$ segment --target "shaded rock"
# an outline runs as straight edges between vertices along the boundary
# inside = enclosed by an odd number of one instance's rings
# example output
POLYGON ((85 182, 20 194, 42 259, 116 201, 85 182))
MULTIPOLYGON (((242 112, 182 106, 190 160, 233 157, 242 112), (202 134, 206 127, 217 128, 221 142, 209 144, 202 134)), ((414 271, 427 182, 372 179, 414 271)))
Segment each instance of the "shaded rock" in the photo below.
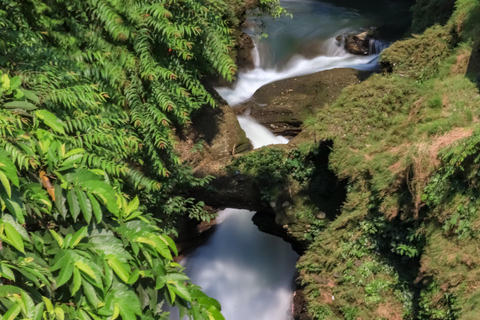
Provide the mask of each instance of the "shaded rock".
POLYGON ((216 109, 209 106, 204 106, 192 116, 192 124, 187 128, 177 132, 179 138, 175 149, 179 153, 181 161, 189 164, 194 168, 206 161, 214 161, 223 158, 227 158, 239 153, 253 149, 251 143, 240 126, 237 118, 233 111, 224 100, 217 96, 215 100, 219 101, 219 105, 216 109))
POLYGON ((307 117, 326 104, 334 101, 345 87, 359 82, 367 78, 372 73, 358 70, 344 68, 324 71, 309 75, 287 79, 268 84, 257 90, 251 99, 244 103, 234 107, 235 113, 240 114, 248 113, 260 123, 270 129, 273 133, 289 137, 296 136, 301 130, 302 123, 307 117))
POLYGON ((337 43, 339 46, 343 46, 347 52, 358 55, 366 55, 379 53, 386 46, 377 40, 375 33, 376 33, 375 29, 368 29, 354 32, 350 32, 340 35, 336 37, 337 43))
POLYGON ((237 55, 236 59, 238 71, 245 71, 250 70, 254 68, 254 59, 252 53, 253 48, 254 49, 255 45, 252 39, 249 35, 245 33, 241 33, 238 39, 237 50, 237 55))

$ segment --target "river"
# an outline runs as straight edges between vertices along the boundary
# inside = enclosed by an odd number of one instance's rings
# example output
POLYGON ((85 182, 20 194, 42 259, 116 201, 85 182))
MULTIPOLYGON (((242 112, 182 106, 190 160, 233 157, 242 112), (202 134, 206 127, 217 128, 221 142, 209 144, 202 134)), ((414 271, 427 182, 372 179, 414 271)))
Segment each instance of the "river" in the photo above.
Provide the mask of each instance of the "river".
MULTIPOLYGON (((265 16, 262 20, 263 31, 267 33, 269 37, 258 36, 260 31, 251 29, 245 31, 252 35, 256 43, 254 54, 255 60, 255 69, 240 73, 236 84, 231 88, 217 88, 218 92, 233 106, 250 98, 258 88, 274 81, 340 67, 347 67, 372 70, 377 68, 378 55, 360 56, 351 55, 336 44, 335 37, 345 31, 374 26, 385 29, 385 43, 399 37, 406 29, 408 22, 408 5, 399 0, 375 0, 362 7, 355 1, 343 0, 333 1, 295 0, 283 0, 282 5, 294 16, 272 20, 265 16)), ((227 209, 219 213, 217 228, 206 244, 199 248, 182 262, 188 274, 194 283, 200 285, 207 294, 219 300, 222 306, 222 313, 227 320, 292 320, 291 307, 294 289, 295 266, 298 256, 292 249, 290 245, 279 238, 260 232, 252 221, 253 212, 235 209, 227 209)), ((241 116, 238 121, 255 148, 271 144, 280 144, 289 143, 286 138, 276 136, 248 116, 241 116)))

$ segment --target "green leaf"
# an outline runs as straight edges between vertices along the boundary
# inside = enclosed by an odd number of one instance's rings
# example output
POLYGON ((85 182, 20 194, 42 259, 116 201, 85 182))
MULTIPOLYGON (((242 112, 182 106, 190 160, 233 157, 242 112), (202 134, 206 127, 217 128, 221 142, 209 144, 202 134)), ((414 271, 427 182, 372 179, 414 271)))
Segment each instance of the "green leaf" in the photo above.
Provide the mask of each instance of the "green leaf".
POLYGON ((60 213, 63 218, 66 219, 67 211, 67 209, 65 205, 66 199, 64 195, 63 189, 60 184, 56 183, 54 188, 55 194, 55 206, 60 213))
POLYGON ((178 251, 176 246, 174 242, 168 235, 164 234, 163 234, 159 236, 161 237, 160 238, 165 241, 173 252, 174 252, 175 256, 178 256, 178 251))
POLYGON ((92 208, 93 214, 95 218, 97 223, 100 223, 102 220, 102 211, 100 205, 93 195, 89 192, 87 192, 87 195, 90 201, 92 208))
POLYGON ((69 281, 73 274, 73 271, 74 267, 72 262, 70 261, 68 261, 64 266, 60 268, 60 271, 58 276, 56 279, 56 287, 58 288, 60 287, 68 281, 69 281))
POLYGON ((38 96, 32 91, 24 89, 20 89, 23 93, 26 99, 27 98, 29 100, 34 101, 32 102, 38 103, 40 102, 38 96))
POLYGON ((52 229, 49 229, 49 231, 52 236, 56 241, 59 245, 61 249, 62 247, 63 249, 64 241, 63 237, 58 234, 57 232, 52 229))
POLYGON ((10 90, 14 90, 20 87, 20 86, 22 82, 19 76, 14 76, 14 77, 10 79, 10 90))
POLYGON ((106 256, 106 258, 110 266, 121 280, 125 282, 129 282, 128 281, 130 274, 129 268, 119 260, 118 260, 116 256, 111 254, 106 256))
POLYGON ((8 196, 8 198, 11 198, 11 193, 12 195, 10 183, 6 175, 0 170, 0 181, 5 189, 6 192, 8 196))
POLYGON ((92 206, 90 200, 88 199, 86 193, 81 190, 77 188, 75 190, 79 205, 83 214, 85 221, 89 224, 91 220, 92 216, 92 206))
POLYGON ((42 119, 45 124, 55 131, 60 133, 65 134, 63 125, 61 120, 55 116, 55 115, 50 112, 46 110, 39 110, 35 112, 35 114, 38 118, 42 119))
POLYGON ((75 261, 75 267, 77 268, 86 274, 93 279, 95 279, 97 278, 92 268, 85 263, 81 261, 77 261, 76 263, 75 261))
POLYGON ((74 268, 73 273, 73 280, 69 288, 72 296, 76 295, 75 294, 80 288, 82 281, 81 277, 80 272, 77 268, 74 268))
POLYGON ((176 294, 187 301, 191 302, 192 300, 192 298, 189 291, 184 285, 177 282, 174 282, 174 287, 171 288, 176 292, 176 294))
POLYGON ((80 207, 77 198, 75 190, 75 188, 73 188, 67 191, 67 200, 69 207, 70 214, 71 214, 75 222, 76 221, 80 212, 80 207))
POLYGON ((3 316, 3 320, 14 320, 20 314, 21 310, 21 305, 19 304, 14 304, 3 316))
POLYGON ((93 286, 86 281, 82 280, 82 283, 83 291, 89 302, 96 310, 98 307, 100 302, 93 286))
POLYGON ((18 250, 23 253, 25 253, 24 249, 24 245, 22 237, 15 227, 8 223, 4 222, 5 230, 6 237, 12 246, 13 246, 18 250))
POLYGON ((87 234, 88 233, 88 229, 87 227, 83 227, 74 234, 71 241, 73 242, 71 245, 72 248, 76 246, 87 234))
POLYGON ((27 101, 10 101, 12 102, 8 102, 3 105, 5 109, 18 109, 29 110, 33 110, 37 109, 37 107, 31 103, 27 101))
POLYGON ((0 264, 0 272, 4 278, 14 281, 15 281, 15 276, 12 270, 5 264, 0 264))
POLYGON ((48 312, 53 312, 54 310, 53 305, 49 298, 48 298, 44 296, 42 296, 42 298, 44 302, 48 312))
POLYGON ((25 221, 24 215, 26 212, 24 205, 22 201, 21 196, 18 191, 14 189, 13 191, 12 189, 12 194, 11 198, 9 198, 3 199, 5 203, 5 205, 9 211, 11 213, 15 216, 18 222, 22 224, 26 222, 25 221))
POLYGON ((63 309, 59 308, 61 307, 56 307, 54 311, 55 311, 56 318, 59 320, 63 320, 65 319, 65 315, 63 309))
POLYGON ((62 158, 65 159, 69 158, 69 157, 77 154, 81 154, 85 153, 85 150, 82 148, 76 148, 69 151, 69 152, 65 154, 62 158))
POLYGON ((8 155, 4 150, 0 150, 0 171, 3 171, 7 178, 11 181, 13 185, 19 187, 19 179, 17 173, 17 169, 14 163, 9 159, 8 155))

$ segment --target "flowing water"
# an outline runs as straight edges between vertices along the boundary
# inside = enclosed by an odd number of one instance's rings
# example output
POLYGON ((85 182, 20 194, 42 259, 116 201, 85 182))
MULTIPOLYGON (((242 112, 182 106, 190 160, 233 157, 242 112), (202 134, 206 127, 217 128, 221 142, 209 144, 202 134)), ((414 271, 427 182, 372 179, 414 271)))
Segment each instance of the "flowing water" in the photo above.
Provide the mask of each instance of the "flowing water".
MULTIPOLYGON (((374 26, 383 26, 392 30, 402 29, 401 25, 392 25, 393 19, 401 20, 408 16, 408 5, 399 6, 403 0, 373 0, 364 5, 370 9, 364 11, 358 1, 342 0, 319 1, 311 0, 283 0, 282 5, 293 14, 293 19, 283 18, 274 21, 264 18, 264 31, 268 34, 267 38, 258 37, 258 30, 248 30, 254 37, 256 44, 254 53, 255 69, 240 74, 234 88, 217 88, 218 92, 233 106, 250 98, 258 88, 274 81, 340 67, 348 67, 371 70, 376 68, 378 54, 389 42, 370 42, 371 56, 356 56, 349 54, 336 43, 335 37, 349 30, 374 26), (329 1, 345 5, 345 7, 332 5, 329 1)), ((260 232, 252 221, 253 212, 235 209, 226 209, 219 214, 217 228, 206 244, 199 248, 182 262, 186 266, 186 271, 194 283, 200 285, 207 294, 219 300, 225 320, 287 320, 292 318, 291 309, 294 287, 295 265, 298 256, 292 249, 290 245, 279 238, 260 232)), ((289 142, 286 138, 274 136, 269 130, 255 122, 250 116, 239 116, 239 122, 255 149, 270 144, 280 144, 289 142)), ((178 316, 171 315, 171 319, 178 319, 178 316)))

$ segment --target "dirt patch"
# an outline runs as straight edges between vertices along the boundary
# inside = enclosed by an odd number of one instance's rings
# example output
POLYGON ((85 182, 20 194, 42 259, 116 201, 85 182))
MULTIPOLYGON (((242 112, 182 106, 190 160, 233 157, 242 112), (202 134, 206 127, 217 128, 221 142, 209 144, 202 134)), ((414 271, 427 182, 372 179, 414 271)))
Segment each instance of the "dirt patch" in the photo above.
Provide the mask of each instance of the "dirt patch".
POLYGON ((389 303, 381 303, 378 308, 377 310, 377 314, 379 318, 383 319, 396 320, 401 320, 403 319, 402 314, 402 308, 398 306, 395 306, 389 303))

